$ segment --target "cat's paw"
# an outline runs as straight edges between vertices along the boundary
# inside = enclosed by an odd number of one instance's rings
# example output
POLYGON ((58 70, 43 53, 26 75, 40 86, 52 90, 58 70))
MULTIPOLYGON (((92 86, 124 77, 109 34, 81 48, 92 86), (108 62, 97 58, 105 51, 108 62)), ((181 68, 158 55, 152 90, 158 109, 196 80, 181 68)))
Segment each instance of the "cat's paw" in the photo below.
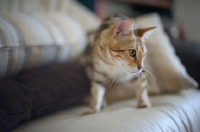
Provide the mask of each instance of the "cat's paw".
POLYGON ((137 106, 137 108, 147 108, 153 106, 149 103, 139 103, 137 106))
POLYGON ((84 113, 83 111, 83 115, 94 114, 99 112, 99 110, 93 109, 90 109, 86 110, 84 113))

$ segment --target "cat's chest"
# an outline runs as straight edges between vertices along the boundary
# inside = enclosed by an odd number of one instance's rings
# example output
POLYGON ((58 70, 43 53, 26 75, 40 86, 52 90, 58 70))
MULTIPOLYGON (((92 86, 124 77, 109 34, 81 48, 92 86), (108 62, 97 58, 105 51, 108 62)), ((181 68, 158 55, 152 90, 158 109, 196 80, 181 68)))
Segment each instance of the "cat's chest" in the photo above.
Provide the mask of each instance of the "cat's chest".
POLYGON ((134 75, 125 75, 123 76, 117 76, 113 78, 108 78, 106 83, 105 86, 106 89, 113 89, 118 88, 129 87, 133 87, 133 86, 137 80, 138 77, 134 75))
POLYGON ((126 73, 123 69, 118 66, 106 65, 108 64, 102 63, 97 63, 99 64, 95 66, 95 69, 101 73, 103 74, 101 75, 105 75, 108 77, 104 78, 105 76, 101 79, 104 79, 102 80, 105 84, 106 81, 106 84, 109 84, 113 82, 114 84, 114 82, 123 83, 129 82, 133 80, 135 79, 133 78, 137 78, 137 74, 130 74, 126 73))
POLYGON ((120 82, 127 82, 135 80, 137 77, 138 79, 137 75, 133 74, 127 74, 125 75, 120 78, 120 82))
POLYGON ((118 71, 116 71, 113 73, 110 72, 110 74, 108 74, 109 82, 108 83, 114 82, 123 83, 121 84, 126 83, 127 83, 135 81, 138 77, 136 74, 128 74, 124 72, 123 71, 119 72, 120 68, 118 71))
POLYGON ((124 71, 124 70, 119 67, 115 66, 117 67, 113 67, 107 68, 108 70, 107 69, 107 74, 111 80, 118 80, 120 82, 127 82, 135 78, 137 78, 137 74, 129 74, 124 71))

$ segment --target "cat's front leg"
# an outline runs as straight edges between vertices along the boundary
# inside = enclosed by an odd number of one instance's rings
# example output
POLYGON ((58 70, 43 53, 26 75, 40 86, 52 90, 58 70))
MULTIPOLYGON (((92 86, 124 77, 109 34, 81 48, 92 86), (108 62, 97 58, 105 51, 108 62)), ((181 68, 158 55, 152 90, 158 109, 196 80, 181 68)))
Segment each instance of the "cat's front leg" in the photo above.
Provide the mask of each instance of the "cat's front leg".
POLYGON ((83 114, 93 114, 99 112, 101 108, 105 92, 105 88, 100 83, 96 82, 93 81, 91 84, 91 96, 92 96, 91 100, 90 109, 84 112, 83 114))
POLYGON ((141 76, 138 80, 138 86, 136 90, 138 91, 136 91, 137 99, 137 107, 140 108, 151 107, 151 104, 149 100, 148 91, 148 83, 147 81, 144 73, 143 72, 141 76))

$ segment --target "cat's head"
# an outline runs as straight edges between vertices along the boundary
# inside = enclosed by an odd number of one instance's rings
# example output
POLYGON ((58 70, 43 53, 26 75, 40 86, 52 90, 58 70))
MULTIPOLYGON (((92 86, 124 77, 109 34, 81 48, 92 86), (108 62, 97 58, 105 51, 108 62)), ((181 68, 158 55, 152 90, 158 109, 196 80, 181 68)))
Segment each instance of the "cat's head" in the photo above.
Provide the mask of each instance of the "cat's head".
POLYGON ((152 27, 137 29, 133 30, 133 26, 134 22, 133 19, 127 19, 119 22, 119 23, 112 27, 107 29, 103 34, 106 35, 109 53, 111 54, 112 60, 117 65, 127 73, 136 73, 141 72, 144 66, 144 61, 147 51, 145 44, 144 44, 146 39, 152 34, 153 30, 156 27, 152 27))

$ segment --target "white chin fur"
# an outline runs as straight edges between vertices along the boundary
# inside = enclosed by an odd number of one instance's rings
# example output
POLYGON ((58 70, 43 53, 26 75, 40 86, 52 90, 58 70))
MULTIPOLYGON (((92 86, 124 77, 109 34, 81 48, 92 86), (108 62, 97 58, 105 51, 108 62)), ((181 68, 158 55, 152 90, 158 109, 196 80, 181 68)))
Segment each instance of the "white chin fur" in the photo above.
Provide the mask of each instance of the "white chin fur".
POLYGON ((122 61, 116 61, 116 62, 120 68, 124 73, 130 75, 128 74, 134 75, 135 74, 136 75, 141 72, 142 72, 142 70, 138 70, 138 69, 139 68, 135 67, 126 66, 126 63, 122 61))
POLYGON ((131 74, 141 72, 137 69, 139 68, 133 67, 129 68, 124 69, 129 73, 131 74))

